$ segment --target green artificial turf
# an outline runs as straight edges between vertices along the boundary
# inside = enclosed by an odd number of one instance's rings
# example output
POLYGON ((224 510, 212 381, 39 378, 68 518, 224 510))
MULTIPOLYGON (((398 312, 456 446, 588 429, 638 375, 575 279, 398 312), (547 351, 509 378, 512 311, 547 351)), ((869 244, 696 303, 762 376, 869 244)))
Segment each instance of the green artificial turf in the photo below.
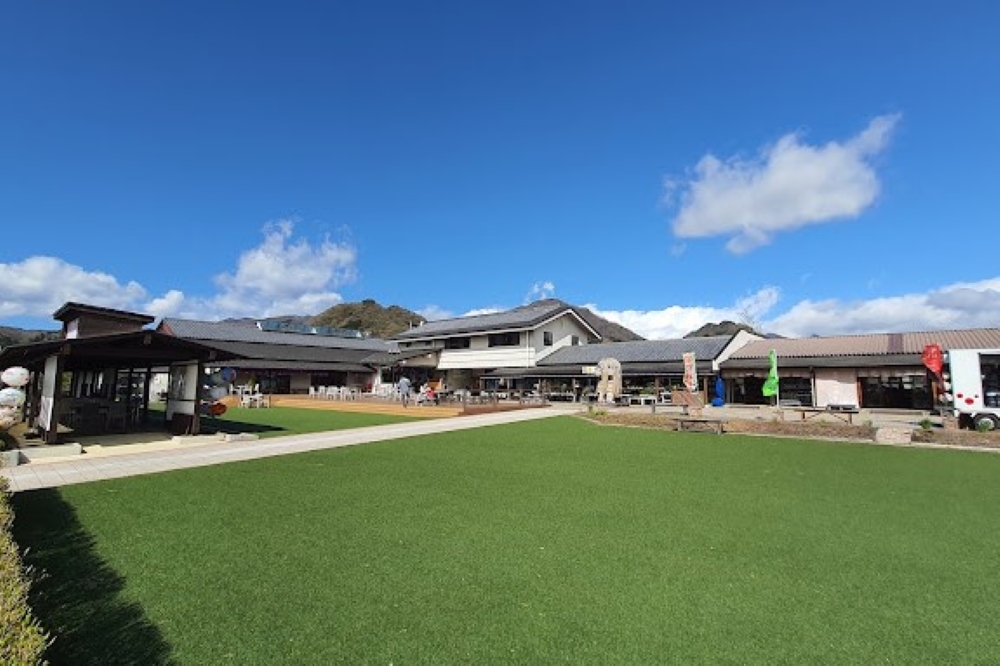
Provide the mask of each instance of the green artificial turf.
POLYGON ((389 414, 356 412, 347 412, 288 407, 274 407, 266 409, 231 407, 221 417, 201 416, 201 431, 205 433, 223 432, 230 433, 256 433, 261 438, 337 430, 422 420, 421 417, 412 417, 389 414))
POLYGON ((43 574, 32 602, 57 639, 50 652, 57 663, 305 664, 625 664, 690 663, 835 664, 997 663, 1000 636, 996 613, 1000 590, 1000 456, 979 453, 602 427, 571 417, 559 418, 17 494, 15 536, 28 551, 25 560, 43 574))

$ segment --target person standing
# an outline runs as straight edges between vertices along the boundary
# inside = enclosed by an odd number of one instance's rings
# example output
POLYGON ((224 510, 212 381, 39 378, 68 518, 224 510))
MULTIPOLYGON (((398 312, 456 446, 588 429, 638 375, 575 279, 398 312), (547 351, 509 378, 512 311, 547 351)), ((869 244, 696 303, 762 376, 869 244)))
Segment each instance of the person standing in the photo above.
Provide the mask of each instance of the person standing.
POLYGON ((411 385, 410 379, 404 376, 398 381, 397 388, 404 407, 408 406, 409 400, 410 399, 411 385))

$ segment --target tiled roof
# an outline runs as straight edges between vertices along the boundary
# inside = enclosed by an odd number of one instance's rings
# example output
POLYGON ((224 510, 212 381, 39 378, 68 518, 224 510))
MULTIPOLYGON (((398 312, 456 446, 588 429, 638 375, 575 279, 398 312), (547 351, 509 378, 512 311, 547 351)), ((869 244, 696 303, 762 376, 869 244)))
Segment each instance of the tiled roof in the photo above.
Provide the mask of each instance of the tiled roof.
POLYGON ((294 345, 282 345, 212 340, 201 343, 252 360, 294 361, 327 363, 331 362, 363 364, 365 358, 371 355, 370 350, 354 349, 347 349, 294 345))
POLYGON ((753 341, 737 350, 729 357, 730 361, 766 358, 773 348, 779 358, 814 357, 852 357, 901 355, 921 355, 926 344, 936 343, 943 349, 1000 348, 1000 328, 976 329, 823 337, 796 339, 766 339, 753 341))
POLYGON ((352 338, 284 332, 262 331, 255 324, 246 322, 213 322, 168 318, 162 321, 159 329, 185 339, 211 341, 243 342, 306 347, 317 347, 346 350, 364 350, 370 352, 390 350, 392 346, 389 342, 376 338, 352 338))
POLYGON ((663 363, 683 360, 683 353, 694 352, 696 360, 714 360, 725 348, 732 338, 728 336, 712 336, 708 337, 662 340, 648 340, 569 346, 560 348, 537 362, 538 367, 561 365, 596 365, 602 358, 613 357, 621 363, 663 363))
POLYGON ((402 361, 427 355, 429 352, 426 348, 400 351, 380 351, 369 354, 359 360, 366 364, 374 366, 388 366, 402 361))
POLYGON ((155 317, 145 314, 73 302, 67 302, 52 315, 54 319, 64 322, 76 317, 87 314, 95 314, 100 316, 138 323, 143 325, 155 322, 155 317))
POLYGON ((251 359, 228 361, 223 365, 237 369, 264 371, 309 372, 315 373, 324 372, 346 372, 369 373, 373 370, 365 365, 348 363, 283 360, 251 359))
MULTIPOLYGON (((531 329, 563 312, 573 312, 574 317, 579 317, 570 305, 556 301, 542 301, 502 312, 426 322, 417 327, 408 330, 396 336, 396 340, 409 340, 481 333, 531 329)), ((590 326, 583 321, 584 326, 590 326)))
POLYGON ((239 355, 200 341, 184 339, 149 330, 139 330, 130 332, 75 338, 52 340, 8 346, 0 350, 0 363, 5 367, 9 365, 25 365, 33 370, 33 364, 44 363, 45 357, 68 349, 67 360, 68 367, 75 369, 94 367, 107 367, 111 364, 121 364, 123 359, 128 359, 136 364, 132 367, 141 367, 148 364, 165 365, 173 361, 200 359, 206 362, 230 360, 239 355))

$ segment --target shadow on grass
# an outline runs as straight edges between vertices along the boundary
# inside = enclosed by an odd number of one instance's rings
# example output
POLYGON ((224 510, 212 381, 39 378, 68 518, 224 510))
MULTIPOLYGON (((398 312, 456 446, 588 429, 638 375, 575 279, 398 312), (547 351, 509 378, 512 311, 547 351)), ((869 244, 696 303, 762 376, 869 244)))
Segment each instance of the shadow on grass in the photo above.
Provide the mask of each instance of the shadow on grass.
POLYGON ((286 428, 264 424, 248 423, 237 421, 215 418, 202 415, 200 421, 200 425, 199 429, 201 434, 214 434, 221 433, 226 434, 253 433, 257 434, 266 433, 286 432, 286 428))
POLYGON ((31 569, 32 584, 29 601, 35 615, 53 640, 45 655, 52 665, 172 664, 171 649, 158 629, 145 615, 140 605, 122 598, 125 580, 96 553, 94 540, 77 520, 74 508, 63 500, 58 490, 40 490, 13 494, 11 498, 15 517, 13 534, 23 553, 24 564, 31 569))

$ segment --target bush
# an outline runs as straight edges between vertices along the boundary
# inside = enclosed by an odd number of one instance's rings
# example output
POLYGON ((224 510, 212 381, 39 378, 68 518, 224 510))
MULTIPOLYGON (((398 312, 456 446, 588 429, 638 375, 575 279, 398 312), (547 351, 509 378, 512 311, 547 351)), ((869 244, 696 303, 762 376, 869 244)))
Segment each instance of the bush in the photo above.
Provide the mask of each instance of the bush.
POLYGON ((19 551, 11 535, 13 516, 6 481, 0 477, 0 663, 15 666, 32 666, 46 663, 43 658, 48 638, 33 615, 27 601, 28 587, 27 573, 22 567, 19 551))
POLYGON ((930 431, 933 427, 933 422, 928 418, 923 418, 919 423, 920 427, 925 431, 930 431))

